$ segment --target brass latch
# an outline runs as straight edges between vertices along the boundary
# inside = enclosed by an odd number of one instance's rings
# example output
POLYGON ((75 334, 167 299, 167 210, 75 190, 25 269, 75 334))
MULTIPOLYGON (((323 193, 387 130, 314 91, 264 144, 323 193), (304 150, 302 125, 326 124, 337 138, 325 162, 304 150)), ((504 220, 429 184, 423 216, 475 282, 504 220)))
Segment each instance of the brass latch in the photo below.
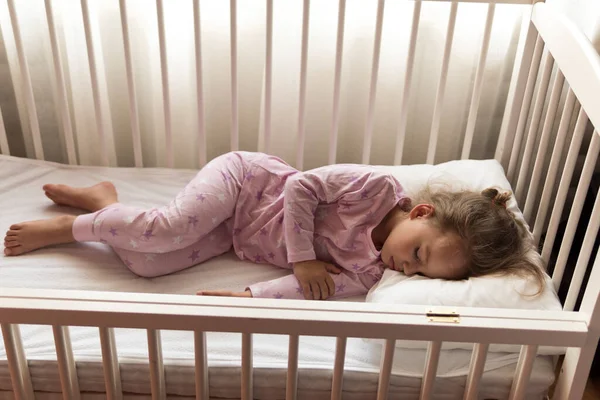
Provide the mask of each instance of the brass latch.
POLYGON ((426 316, 430 322, 460 323, 460 315, 456 311, 452 310, 428 310, 426 316))

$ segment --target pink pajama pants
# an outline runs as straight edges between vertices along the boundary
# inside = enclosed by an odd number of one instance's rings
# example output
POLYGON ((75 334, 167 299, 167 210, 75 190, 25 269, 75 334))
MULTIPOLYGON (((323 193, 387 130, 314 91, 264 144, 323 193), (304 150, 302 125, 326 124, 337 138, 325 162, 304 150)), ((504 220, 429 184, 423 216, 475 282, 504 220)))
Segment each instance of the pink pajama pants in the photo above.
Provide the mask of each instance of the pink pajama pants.
POLYGON ((179 271, 226 252, 232 247, 233 215, 247 167, 244 153, 236 152, 217 157, 205 166, 171 203, 160 208, 140 209, 116 203, 94 213, 82 215, 76 218, 73 227, 73 235, 78 242, 93 241, 105 243, 111 246, 132 272, 143 277, 155 277, 179 271))

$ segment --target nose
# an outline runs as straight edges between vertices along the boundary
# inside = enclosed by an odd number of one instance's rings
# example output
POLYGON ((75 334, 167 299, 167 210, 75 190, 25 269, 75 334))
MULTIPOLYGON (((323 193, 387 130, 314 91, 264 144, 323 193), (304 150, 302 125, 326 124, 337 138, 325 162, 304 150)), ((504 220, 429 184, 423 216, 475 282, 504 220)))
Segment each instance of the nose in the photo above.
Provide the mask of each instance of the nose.
POLYGON ((406 262, 403 262, 403 271, 405 275, 410 276, 414 275, 416 272, 416 266, 412 263, 408 262, 404 261, 406 262))

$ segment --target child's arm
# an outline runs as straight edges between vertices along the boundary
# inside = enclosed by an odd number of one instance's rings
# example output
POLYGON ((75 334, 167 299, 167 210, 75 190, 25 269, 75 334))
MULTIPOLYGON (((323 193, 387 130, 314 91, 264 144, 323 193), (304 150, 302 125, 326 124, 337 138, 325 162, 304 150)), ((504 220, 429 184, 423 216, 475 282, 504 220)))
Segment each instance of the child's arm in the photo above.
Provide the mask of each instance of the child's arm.
MULTIPOLYGON (((301 300, 305 299, 304 290, 295 275, 291 274, 286 276, 269 281, 257 283, 249 286, 244 292, 235 292, 222 290, 214 291, 202 291, 198 292, 199 295, 267 298, 284 299, 296 299, 301 300)), ((372 285, 379 280, 380 276, 373 274, 357 274, 344 270, 342 273, 330 275, 335 291, 335 293, 327 298, 328 300, 348 297, 366 294, 372 285)), ((320 297, 313 299, 317 300, 325 298, 320 297)), ((312 296, 307 298, 312 300, 312 296)))
POLYGON ((313 245, 315 212, 319 204, 327 204, 338 203, 341 212, 368 213, 373 205, 390 207, 401 199, 405 197, 402 187, 393 177, 383 170, 371 167, 352 165, 333 165, 299 173, 288 178, 284 190, 284 233, 286 245, 288 262, 293 263, 317 259, 313 245))
MULTIPOLYGON (((310 300, 325 300, 335 294, 336 285, 331 274, 340 274, 342 270, 334 265, 315 260, 296 263, 294 266, 294 274, 298 281, 297 286, 302 289, 302 293, 305 299, 310 300)), ((224 290, 214 290, 198 291, 197 295, 238 297, 253 297, 249 288, 242 292, 236 292, 224 290)), ((287 282, 283 282, 282 287, 278 292, 290 292, 284 288, 287 282)))

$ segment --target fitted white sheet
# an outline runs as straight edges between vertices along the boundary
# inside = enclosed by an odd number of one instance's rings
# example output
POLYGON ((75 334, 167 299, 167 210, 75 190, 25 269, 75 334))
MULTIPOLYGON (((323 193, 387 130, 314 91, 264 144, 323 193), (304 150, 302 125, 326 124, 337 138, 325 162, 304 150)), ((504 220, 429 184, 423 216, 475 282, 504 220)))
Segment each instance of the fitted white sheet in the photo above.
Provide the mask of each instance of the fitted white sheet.
MULTIPOLYGON (((140 278, 128 271, 108 246, 86 243, 44 249, 18 257, 0 257, 0 287, 16 287, 184 294, 192 295, 199 289, 242 289, 249 284, 282 276, 291 271, 240 261, 231 253, 173 275, 152 279, 140 278)), ((187 170, 73 167, 0 155, 0 233, 4 232, 12 223, 78 212, 73 209, 55 206, 43 194, 41 188, 44 183, 63 183, 79 186, 91 185, 102 180, 112 180, 118 189, 121 202, 143 207, 160 205, 169 201, 196 172, 187 170)), ((280 398, 284 396, 287 364, 287 336, 256 335, 254 340, 255 398, 280 398)), ((237 334, 209 333, 207 338, 210 373, 211 397, 239 398, 241 337, 237 334)), ((335 338, 302 337, 300 341, 299 374, 300 398, 327 398, 335 350, 335 338)), ((376 392, 381 347, 352 337, 348 342, 345 369, 344 398, 372 398, 376 392)), ((51 328, 42 326, 22 326, 22 335, 30 365, 35 390, 47 392, 61 392, 51 328)), ((193 338, 190 332, 164 331, 162 335, 168 394, 194 396, 193 364, 193 338)), ((150 393, 145 331, 116 329, 116 337, 124 391, 139 394, 150 393)), ((104 392, 104 386, 99 339, 97 329, 73 327, 71 336, 82 392, 104 392)), ((406 398, 418 397, 425 355, 423 350, 396 349, 390 392, 406 398)), ((464 350, 443 351, 439 363, 435 398, 456 398, 462 395, 471 354, 464 350)), ((502 398, 508 396, 518 354, 489 353, 480 392, 482 398, 502 398)), ((554 379, 551 357, 537 357, 527 398, 541 397, 554 379)), ((6 396, 11 387, 3 344, 0 342, 0 400, 6 396)))

